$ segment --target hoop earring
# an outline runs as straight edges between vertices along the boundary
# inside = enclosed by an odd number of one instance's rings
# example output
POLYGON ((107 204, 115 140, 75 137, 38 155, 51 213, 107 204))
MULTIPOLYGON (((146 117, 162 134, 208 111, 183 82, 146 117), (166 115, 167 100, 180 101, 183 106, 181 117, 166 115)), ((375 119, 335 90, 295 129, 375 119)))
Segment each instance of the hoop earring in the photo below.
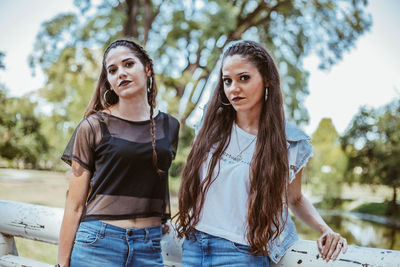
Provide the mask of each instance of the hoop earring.
POLYGON ((152 89, 153 83, 153 79, 151 75, 150 78, 149 76, 147 82, 148 86, 147 89, 147 93, 150 94, 152 89))
POLYGON ((232 104, 230 102, 226 103, 224 103, 221 99, 221 104, 226 106, 230 106, 232 104))
POLYGON ((224 97, 226 99, 227 99, 226 95, 221 90, 220 92, 221 104, 225 106, 230 106, 231 104, 229 101, 228 99, 228 103, 223 102, 224 97))
POLYGON ((109 104, 107 100, 107 93, 111 92, 110 91, 108 88, 103 95, 104 100, 106 104, 109 104))
POLYGON ((268 97, 268 92, 269 88, 267 86, 265 89, 265 101, 267 101, 268 97))

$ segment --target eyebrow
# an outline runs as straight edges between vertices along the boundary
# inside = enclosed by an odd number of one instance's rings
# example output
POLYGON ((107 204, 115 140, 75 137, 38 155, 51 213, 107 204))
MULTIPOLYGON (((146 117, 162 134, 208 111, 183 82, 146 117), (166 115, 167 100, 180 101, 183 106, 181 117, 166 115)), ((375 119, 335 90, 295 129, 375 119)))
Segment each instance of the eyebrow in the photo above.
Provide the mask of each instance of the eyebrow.
MULTIPOLYGON (((123 63, 129 60, 134 60, 134 58, 127 58, 122 60, 123 63)), ((107 70, 108 69, 116 64, 111 64, 107 66, 107 70)))
MULTIPOLYGON (((245 71, 243 72, 239 72, 241 73, 236 74, 236 76, 239 76, 243 74, 249 74, 249 72, 245 71)), ((229 75, 224 75, 221 77, 229 77, 229 75)))

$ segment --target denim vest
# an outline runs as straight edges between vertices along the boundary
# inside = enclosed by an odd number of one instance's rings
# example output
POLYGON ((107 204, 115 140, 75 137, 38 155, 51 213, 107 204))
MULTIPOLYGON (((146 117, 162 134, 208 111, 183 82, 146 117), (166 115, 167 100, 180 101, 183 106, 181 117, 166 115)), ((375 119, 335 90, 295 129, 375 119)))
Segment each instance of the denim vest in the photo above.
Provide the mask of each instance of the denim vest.
MULTIPOLYGON (((288 158, 289 164, 289 183, 291 183, 295 177, 296 174, 305 166, 309 159, 312 155, 312 146, 308 142, 310 139, 310 137, 290 123, 286 122, 286 130, 287 144, 289 152, 288 158)), ((285 210, 282 217, 287 219, 284 229, 280 236, 275 240, 269 243, 270 247, 269 256, 274 263, 278 263, 284 255, 289 248, 298 238, 295 226, 290 216, 285 210)))

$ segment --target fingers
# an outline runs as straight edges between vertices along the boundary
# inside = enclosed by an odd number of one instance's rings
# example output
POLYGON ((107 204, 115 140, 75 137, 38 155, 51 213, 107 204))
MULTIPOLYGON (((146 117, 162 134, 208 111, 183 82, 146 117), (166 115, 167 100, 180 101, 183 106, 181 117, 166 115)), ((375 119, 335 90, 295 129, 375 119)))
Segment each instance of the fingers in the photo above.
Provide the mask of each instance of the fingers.
POLYGON ((346 238, 342 238, 343 240, 343 246, 342 251, 344 255, 347 251, 348 247, 348 246, 346 238))
POLYGON ((347 241, 346 239, 340 236, 340 234, 334 233, 329 233, 322 236, 321 237, 317 242, 319 247, 321 243, 323 246, 322 254, 322 258, 328 262, 329 262, 330 259, 335 260, 337 259, 340 254, 340 252, 346 253, 348 248, 347 241), (324 244, 323 240, 326 240, 325 244, 324 244))
POLYGON ((336 260, 339 255, 341 250, 343 250, 344 242, 340 240, 337 244, 336 247, 336 248, 334 252, 331 257, 332 260, 336 260))
POLYGON ((324 259, 328 262, 335 251, 335 250, 340 239, 340 235, 336 233, 330 233, 332 234, 328 234, 328 239, 326 243, 324 248, 323 259, 324 259))
POLYGON ((321 254, 323 254, 323 246, 325 242, 326 236, 326 234, 323 234, 317 241, 318 249, 321 254))

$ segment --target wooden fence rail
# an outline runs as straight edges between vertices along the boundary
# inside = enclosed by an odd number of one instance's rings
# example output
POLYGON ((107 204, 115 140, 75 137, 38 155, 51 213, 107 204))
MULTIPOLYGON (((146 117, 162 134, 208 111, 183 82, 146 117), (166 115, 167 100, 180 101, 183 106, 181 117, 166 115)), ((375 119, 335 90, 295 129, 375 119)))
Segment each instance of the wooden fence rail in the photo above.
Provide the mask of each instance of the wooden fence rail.
MULTIPOLYGON (((60 227, 64 209, 16 202, 0 200, 0 266, 22 266, 43 267, 51 265, 26 258, 19 257, 17 249, 15 245, 14 236, 41 241, 53 244, 57 244, 60 227)), ((317 267, 325 266, 340 267, 400 267, 400 251, 375 248, 362 247, 351 245, 346 254, 340 256, 336 261, 327 263, 323 261, 317 249, 316 241, 298 240, 290 249, 278 264, 272 264, 273 267, 279 266, 286 267, 317 267)), ((161 242, 163 254, 163 258, 166 265, 173 266, 181 266, 181 240, 178 240, 173 230, 168 234, 164 235, 161 242)))

